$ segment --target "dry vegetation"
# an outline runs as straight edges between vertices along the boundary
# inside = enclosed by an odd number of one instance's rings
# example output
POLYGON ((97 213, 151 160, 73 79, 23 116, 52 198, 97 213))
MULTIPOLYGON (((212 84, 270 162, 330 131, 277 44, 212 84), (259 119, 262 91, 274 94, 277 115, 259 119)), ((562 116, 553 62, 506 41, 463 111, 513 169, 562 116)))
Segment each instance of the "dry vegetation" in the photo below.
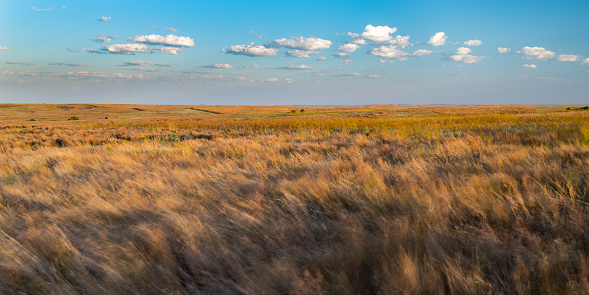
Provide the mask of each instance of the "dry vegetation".
POLYGON ((552 107, 305 107, 305 113, 291 107, 77 105, 0 105, 0 293, 7 294, 499 294, 589 294, 589 111, 552 107))

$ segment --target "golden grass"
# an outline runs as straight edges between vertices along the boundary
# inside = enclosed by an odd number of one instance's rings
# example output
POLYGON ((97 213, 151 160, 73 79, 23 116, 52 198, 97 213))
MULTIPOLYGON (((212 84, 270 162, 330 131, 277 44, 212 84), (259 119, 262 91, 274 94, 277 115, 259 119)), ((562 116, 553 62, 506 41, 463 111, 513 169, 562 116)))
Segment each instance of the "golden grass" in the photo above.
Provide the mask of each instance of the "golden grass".
POLYGON ((587 294, 589 287, 589 112, 555 107, 486 107, 432 108, 371 107, 305 108, 305 114, 284 115, 296 107, 176 106, 73 105, 1 105, 0 154, 0 293, 55 294, 468 294, 587 294), (139 119, 114 118, 131 114, 139 119), (66 121, 70 116, 79 116, 80 121, 66 121), (32 114, 39 114, 35 121, 27 121, 32 114))

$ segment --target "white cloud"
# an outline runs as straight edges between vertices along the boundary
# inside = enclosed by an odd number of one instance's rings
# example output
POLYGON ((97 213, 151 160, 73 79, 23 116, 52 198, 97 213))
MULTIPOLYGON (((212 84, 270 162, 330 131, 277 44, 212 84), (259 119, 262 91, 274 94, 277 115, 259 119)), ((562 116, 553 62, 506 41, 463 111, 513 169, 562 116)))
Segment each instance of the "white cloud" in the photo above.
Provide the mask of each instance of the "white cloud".
POLYGON ((221 50, 227 54, 239 55, 243 55, 252 57, 269 56, 276 56, 279 51, 278 49, 270 48, 263 46, 257 45, 259 46, 253 45, 235 45, 230 47, 229 49, 225 48, 221 50))
POLYGON ((349 57, 350 55, 347 53, 336 53, 331 56, 334 58, 340 58, 345 59, 349 57))
POLYGON ((482 44, 482 41, 480 40, 475 39, 471 39, 471 40, 464 42, 464 45, 471 46, 478 46, 482 44))
POLYGON ((531 68, 536 69, 537 67, 537 65, 533 64, 524 64, 523 67, 527 68, 531 68))
POLYGON ((563 55, 559 55, 557 59, 558 59, 558 61, 574 62, 579 60, 580 58, 580 57, 576 55, 564 54, 563 55))
POLYGON ((457 50, 457 54, 460 55, 465 55, 469 54, 472 50, 469 48, 463 47, 459 47, 457 50))
POLYGON ((320 56, 322 57, 318 57, 317 60, 320 61, 325 61, 326 59, 326 57, 320 56))
POLYGON ((350 44, 345 44, 338 47, 337 50, 344 52, 351 53, 355 52, 360 46, 356 44, 352 43, 348 43, 350 44))
POLYGON ((228 69, 233 68, 233 66, 229 64, 212 64, 214 65, 201 66, 204 68, 213 68, 228 69))
POLYGON ((129 67, 131 68, 126 68, 126 70, 136 71, 147 72, 161 72, 161 70, 149 68, 137 67, 129 67))
POLYGON ((369 52, 371 55, 383 57, 398 60, 407 60, 409 55, 408 53, 397 48, 398 47, 393 45, 385 46, 383 45, 378 48, 374 48, 369 52))
POLYGON ((422 49, 418 49, 420 50, 416 50, 413 54, 415 56, 421 56, 433 53, 434 51, 422 49))
POLYGON ((260 66, 256 65, 244 65, 246 66, 242 66, 241 69, 254 69, 254 70, 258 68, 260 66))
POLYGON ((366 78, 372 79, 376 79, 380 77, 377 75, 373 75, 375 74, 366 76, 366 78))
POLYGON ((173 55, 177 55, 180 52, 184 52, 187 50, 183 50, 176 47, 168 47, 165 46, 161 47, 152 47, 148 48, 153 52, 154 51, 159 51, 164 53, 168 53, 173 55))
POLYGON ((432 46, 439 46, 444 45, 447 39, 447 37, 444 32, 439 32, 437 33, 431 37, 427 43, 428 44, 432 46))
POLYGON ((33 5, 32 10, 36 11, 45 12, 54 11, 57 9, 54 7, 52 7, 44 9, 37 8, 34 6, 33 5))
POLYGON ((347 74, 342 74, 331 76, 334 77, 361 77, 363 76, 359 73, 345 73, 347 74))
POLYGON ((350 63, 354 60, 346 59, 344 60, 340 60, 341 63, 347 63, 345 64, 350 63))
POLYGON ((582 64, 587 65, 589 65, 589 58, 585 58, 584 60, 583 58, 582 64))
POLYGON ((98 21, 102 22, 106 22, 111 20, 111 17, 107 17, 103 16, 102 17, 95 19, 98 21))
POLYGON ((0 50, 15 50, 12 48, 6 47, 0 46, 0 50))
POLYGON ((300 36, 295 36, 290 39, 283 38, 281 39, 277 39, 272 42, 272 47, 284 47, 294 49, 310 51, 316 50, 325 49, 329 48, 332 43, 331 41, 313 37, 307 38, 300 36))
POLYGON ((553 58, 556 54, 553 52, 549 51, 542 47, 525 47, 516 53, 524 54, 524 58, 529 59, 544 60, 553 58))
POLYGON ((401 48, 405 48, 410 45, 409 41, 410 37, 409 35, 405 36, 402 36, 398 35, 390 41, 390 44, 393 45, 397 45, 403 47, 401 48))
POLYGON ((264 80, 262 80, 262 82, 275 83, 283 82, 288 83, 292 83, 295 81, 288 78, 284 79, 280 79, 274 77, 264 80))
POLYGON ((178 32, 177 29, 176 29, 172 27, 169 27, 165 28, 165 29, 171 32, 178 32))
POLYGON ((390 36, 397 31, 397 27, 391 28, 387 26, 373 26, 369 24, 365 28, 364 32, 360 35, 363 39, 365 39, 376 42, 382 42, 391 41, 392 37, 390 36))
POLYGON ((462 55, 458 54, 456 55, 451 55, 449 58, 453 61, 467 63, 477 63, 482 60, 486 58, 487 57, 482 56, 462 55))
POLYGON ((159 64, 151 62, 138 61, 136 62, 125 62, 116 66, 121 67, 125 67, 129 66, 140 67, 149 66, 166 67, 170 67, 170 65, 163 64, 159 64))
POLYGON ((307 58, 311 56, 312 55, 321 54, 321 52, 314 51, 300 50, 295 50, 291 51, 287 51, 285 54, 289 57, 302 58, 307 58))
POLYGON ((289 70, 310 70, 315 69, 315 68, 305 65, 292 65, 290 66, 280 67, 276 69, 289 70))
MULTIPOLYGON (((101 50, 112 54, 128 55, 131 55, 135 53, 147 53, 148 49, 146 45, 142 44, 113 44, 115 45, 106 46, 101 50)), ((84 50, 95 54, 94 50, 89 51, 83 48, 82 49, 84 50)))
POLYGON ((353 43, 355 44, 366 45, 366 41, 360 37, 360 34, 356 33, 348 32, 347 35, 353 38, 353 43))
POLYGON ((510 48, 502 47, 498 47, 498 52, 501 53, 506 53, 510 51, 512 49, 510 48))
POLYGON ((5 64, 14 65, 20 65, 29 66, 33 66, 36 64, 34 63, 20 62, 8 61, 6 62, 5 63, 5 64))
POLYGON ((170 34, 166 36, 156 35, 155 33, 151 35, 147 35, 137 36, 131 39, 133 41, 147 44, 156 45, 162 45, 184 47, 193 47, 195 44, 193 39, 189 37, 177 36, 170 34))

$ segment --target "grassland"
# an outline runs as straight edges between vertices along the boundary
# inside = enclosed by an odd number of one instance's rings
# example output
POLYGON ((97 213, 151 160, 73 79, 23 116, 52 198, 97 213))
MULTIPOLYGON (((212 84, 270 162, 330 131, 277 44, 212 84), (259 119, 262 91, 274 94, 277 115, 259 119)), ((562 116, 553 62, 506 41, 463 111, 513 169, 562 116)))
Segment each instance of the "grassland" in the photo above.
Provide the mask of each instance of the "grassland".
POLYGON ((98 105, 0 105, 0 293, 7 294, 500 294, 589 294, 589 111, 574 107, 506 106, 470 107, 397 107, 391 106, 333 107, 298 107, 98 105))

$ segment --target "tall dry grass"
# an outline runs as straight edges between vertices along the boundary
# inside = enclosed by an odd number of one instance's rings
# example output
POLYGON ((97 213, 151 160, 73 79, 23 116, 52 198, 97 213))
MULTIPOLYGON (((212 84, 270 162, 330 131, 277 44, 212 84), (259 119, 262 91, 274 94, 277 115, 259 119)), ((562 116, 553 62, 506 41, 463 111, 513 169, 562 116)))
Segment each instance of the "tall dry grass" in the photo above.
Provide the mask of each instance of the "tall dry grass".
POLYGON ((332 115, 322 118, 226 119, 56 126, 14 127, 1 130, 0 144, 0 292, 8 294, 460 294, 584 294, 589 292, 589 150, 584 133, 588 125, 586 113, 565 113, 500 115, 489 112, 479 115, 408 118, 350 118, 332 115), (201 135, 215 135, 211 141, 201 135))

